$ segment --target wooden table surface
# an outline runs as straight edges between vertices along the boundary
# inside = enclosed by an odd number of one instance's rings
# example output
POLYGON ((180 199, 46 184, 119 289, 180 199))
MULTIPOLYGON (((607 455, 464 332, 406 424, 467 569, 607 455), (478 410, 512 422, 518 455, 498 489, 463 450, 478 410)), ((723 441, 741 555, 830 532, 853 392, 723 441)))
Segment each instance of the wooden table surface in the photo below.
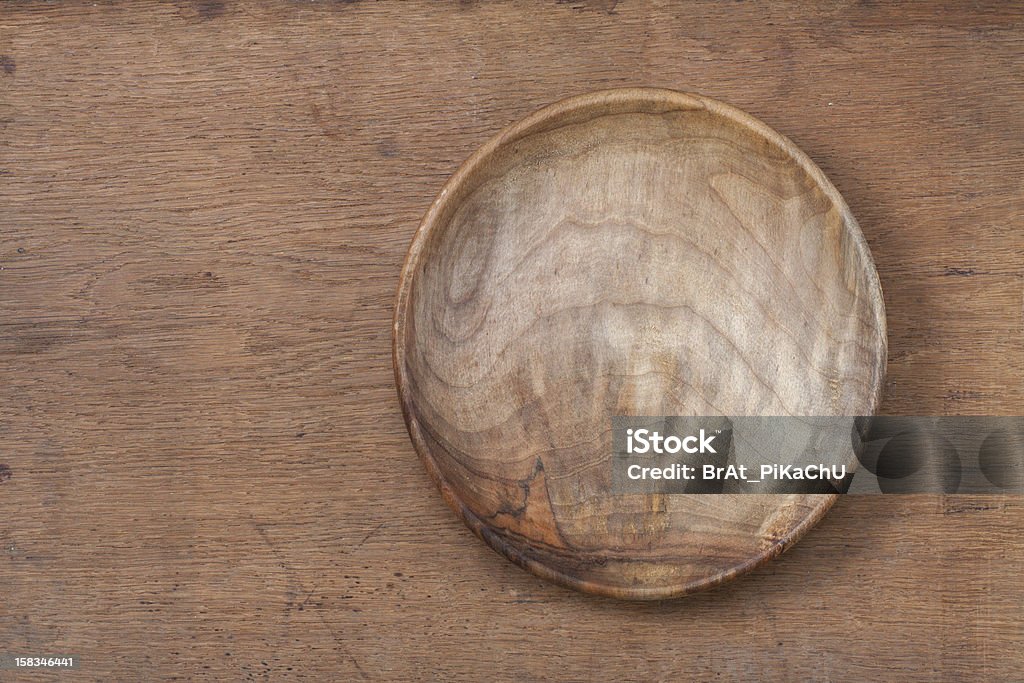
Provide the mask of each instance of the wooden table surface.
POLYGON ((501 127, 558 98, 603 87, 649 85, 698 91, 742 107, 792 139, 824 169, 856 214, 876 258, 888 310, 890 355, 884 414, 1021 414, 1024 400, 1024 12, 1021 3, 819 4, 570 2, 204 2, 173 3, 5 3, 0 17, 0 653, 79 654, 82 667, 66 680, 803 680, 1024 680, 1024 505, 1019 497, 847 497, 789 553, 736 583, 674 602, 630 603, 588 597, 544 583, 498 557, 463 528, 435 491, 410 445, 395 397, 390 346, 393 295, 406 248, 422 213, 461 160, 501 127))

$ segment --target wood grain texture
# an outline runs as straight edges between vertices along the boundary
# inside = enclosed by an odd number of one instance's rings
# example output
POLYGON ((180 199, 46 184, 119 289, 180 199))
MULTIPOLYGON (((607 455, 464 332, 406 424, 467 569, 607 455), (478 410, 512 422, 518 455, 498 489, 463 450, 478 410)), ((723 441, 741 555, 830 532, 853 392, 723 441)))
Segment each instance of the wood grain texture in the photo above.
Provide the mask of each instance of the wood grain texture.
POLYGON ((820 518, 836 499, 826 495, 731 496, 613 495, 610 422, 614 415, 846 415, 873 414, 881 394, 886 361, 885 315, 877 275, 860 230, 835 188, 794 144, 738 109, 701 96, 649 88, 608 90, 569 98, 527 117, 485 143, 448 182, 417 231, 400 280, 395 325, 395 369, 400 398, 414 444, 452 508, 479 537, 514 562, 561 584, 615 597, 654 599, 677 596, 720 584, 779 554, 820 518))
POLYGON ((446 508, 414 454, 395 398, 390 345, 393 303, 401 265, 416 225, 447 177, 496 130, 564 96, 608 87, 648 85, 703 92, 748 111, 793 140, 821 167, 847 200, 873 251, 886 298, 890 353, 882 414, 1020 414, 1024 398, 1023 68, 1024 22, 1019 4, 883 4, 567 3, 5 3, 0 9, 0 564, 0 641, 4 650, 75 651, 87 659, 80 680, 678 680, 681 670, 695 680, 1014 680, 1022 669, 1024 508, 1020 500, 929 496, 845 498, 791 552, 735 583, 681 600, 636 604, 587 597, 534 578, 482 546, 446 508))

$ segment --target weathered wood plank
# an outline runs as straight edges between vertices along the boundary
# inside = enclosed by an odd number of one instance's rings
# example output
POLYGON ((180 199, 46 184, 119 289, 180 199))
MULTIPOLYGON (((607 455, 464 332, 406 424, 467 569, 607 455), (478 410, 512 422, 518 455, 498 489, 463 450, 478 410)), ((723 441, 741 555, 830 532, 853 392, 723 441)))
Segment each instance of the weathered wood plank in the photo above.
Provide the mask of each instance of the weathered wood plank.
POLYGON ((743 677, 770 680, 1011 679, 1021 671, 1024 507, 1016 499, 846 498, 793 551, 735 584, 675 602, 640 605, 593 599, 543 583, 489 552, 448 512, 414 455, 395 400, 389 348, 393 295, 405 250, 420 215, 456 165, 498 128, 562 96, 611 86, 650 85, 702 92, 747 110, 792 139, 820 165, 851 206, 873 250, 886 298, 891 357, 883 413, 1019 414, 1024 403, 1024 134, 1024 16, 1018 4, 879 6, 872 4, 644 3, 625 1, 562 3, 6 3, 0 13, 0 464, 0 649, 79 653, 83 680, 299 678, 330 679, 572 680, 743 677), (385 467, 409 473, 388 480, 385 467))

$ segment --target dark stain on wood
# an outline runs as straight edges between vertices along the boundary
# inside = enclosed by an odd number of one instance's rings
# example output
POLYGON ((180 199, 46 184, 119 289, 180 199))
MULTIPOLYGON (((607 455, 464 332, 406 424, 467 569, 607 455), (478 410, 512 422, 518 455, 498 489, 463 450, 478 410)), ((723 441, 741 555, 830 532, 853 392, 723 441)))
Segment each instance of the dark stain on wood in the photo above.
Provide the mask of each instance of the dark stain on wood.
POLYGON ((610 15, 615 14, 615 8, 619 5, 619 0, 556 0, 557 5, 565 5, 576 11, 588 11, 586 10, 601 12, 610 15))
POLYGON ((954 267, 946 267, 943 274, 947 276, 968 277, 977 274, 977 272, 974 268, 954 267))
POLYGON ((209 20, 216 19, 224 15, 226 8, 226 2, 223 0, 197 0, 194 5, 198 17, 203 20, 209 20))
POLYGON ((396 141, 392 138, 388 137, 379 141, 377 146, 380 154, 382 157, 390 159, 398 156, 400 151, 396 141))

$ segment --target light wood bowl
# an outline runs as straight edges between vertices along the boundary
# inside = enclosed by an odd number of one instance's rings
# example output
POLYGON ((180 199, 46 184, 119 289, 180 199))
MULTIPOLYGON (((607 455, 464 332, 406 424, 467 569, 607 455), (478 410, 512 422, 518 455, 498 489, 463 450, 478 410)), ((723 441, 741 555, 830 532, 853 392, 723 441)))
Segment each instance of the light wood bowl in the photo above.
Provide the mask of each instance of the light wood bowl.
POLYGON ((394 362, 399 396, 414 446, 449 504, 478 536, 512 561, 550 580, 589 592, 625 598, 666 598, 714 586, 778 555, 824 515, 835 495, 612 495, 610 418, 614 415, 865 415, 875 411, 883 384, 887 352, 884 306, 877 274, 861 231, 840 195, 814 163, 789 140, 732 106, 700 96, 658 89, 623 89, 588 94, 558 102, 509 127, 471 156, 442 189, 416 233, 402 273, 394 325, 394 362))

